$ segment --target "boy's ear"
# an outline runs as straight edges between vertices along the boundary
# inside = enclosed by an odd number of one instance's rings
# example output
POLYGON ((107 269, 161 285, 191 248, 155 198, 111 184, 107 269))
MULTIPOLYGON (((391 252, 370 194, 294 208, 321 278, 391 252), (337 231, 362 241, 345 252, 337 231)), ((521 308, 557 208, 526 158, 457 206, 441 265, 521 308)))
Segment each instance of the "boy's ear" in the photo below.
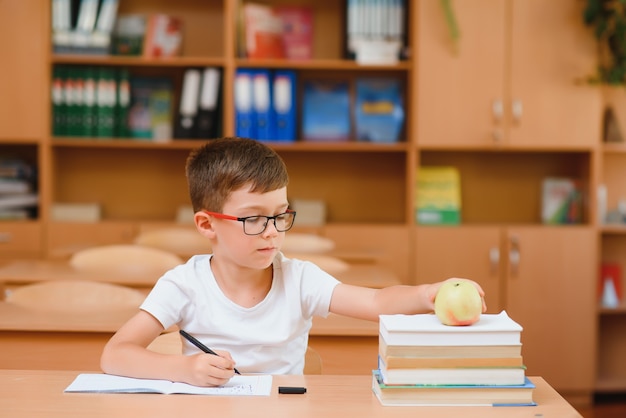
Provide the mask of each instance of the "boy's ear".
POLYGON ((213 238, 214 232, 212 225, 212 218, 206 213, 202 211, 199 211, 194 214, 194 222, 198 231, 204 236, 209 238, 213 238))

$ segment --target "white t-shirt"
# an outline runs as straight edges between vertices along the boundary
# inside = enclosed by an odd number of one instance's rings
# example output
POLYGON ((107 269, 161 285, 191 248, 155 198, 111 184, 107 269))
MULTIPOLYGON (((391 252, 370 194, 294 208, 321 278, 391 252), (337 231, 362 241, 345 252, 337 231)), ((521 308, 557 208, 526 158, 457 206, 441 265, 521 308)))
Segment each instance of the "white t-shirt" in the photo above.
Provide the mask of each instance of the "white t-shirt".
MULTIPOLYGON (((243 373, 303 374, 305 352, 308 344, 308 333, 312 325, 312 316, 327 317, 333 290, 339 281, 310 262, 287 258, 279 253, 273 263, 273 281, 270 290, 263 301, 250 308, 239 306, 226 297, 217 284, 210 268, 210 255, 195 255, 184 264, 165 273, 158 281, 140 308, 151 314, 166 328, 176 324, 212 349, 228 350, 235 361, 237 369, 243 373)), ((198 353, 198 349, 184 340, 184 354, 198 353)))

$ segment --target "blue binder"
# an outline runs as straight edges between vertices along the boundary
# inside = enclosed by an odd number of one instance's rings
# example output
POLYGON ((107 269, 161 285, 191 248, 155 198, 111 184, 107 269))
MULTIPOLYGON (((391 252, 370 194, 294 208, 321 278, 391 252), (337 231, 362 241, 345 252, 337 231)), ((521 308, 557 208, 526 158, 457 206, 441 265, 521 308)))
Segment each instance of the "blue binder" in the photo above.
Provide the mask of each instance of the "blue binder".
POLYGON ((235 118, 235 128, 236 136, 241 137, 252 138, 256 137, 253 120, 253 101, 252 78, 253 72, 249 69, 243 69, 241 68, 236 70, 234 86, 235 118))
POLYGON ((254 138, 260 140, 270 140, 275 138, 272 110, 272 103, 271 84, 270 71, 267 69, 256 69, 252 71, 252 90, 253 112, 252 118, 253 120, 253 128, 256 133, 254 138))
POLYGON ((296 137, 296 73, 292 70, 278 70, 274 73, 272 85, 272 107, 274 115, 275 129, 275 139, 279 141, 295 141, 296 137))

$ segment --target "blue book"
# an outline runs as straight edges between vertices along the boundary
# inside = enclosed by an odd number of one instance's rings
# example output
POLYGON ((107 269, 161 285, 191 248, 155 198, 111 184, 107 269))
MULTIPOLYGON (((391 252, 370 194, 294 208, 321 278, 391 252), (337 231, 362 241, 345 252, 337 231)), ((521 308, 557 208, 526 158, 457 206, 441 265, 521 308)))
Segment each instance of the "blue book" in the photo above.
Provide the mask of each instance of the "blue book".
POLYGON ((256 133, 254 138, 260 140, 269 140, 274 139, 275 135, 272 111, 272 97, 270 71, 267 69, 256 69, 252 71, 252 95, 253 107, 252 122, 256 133))
POLYGON ((273 76, 272 91, 272 104, 275 138, 277 141, 295 141, 296 137, 296 73, 292 70, 276 70, 273 76))
POLYGON ((348 81, 313 80, 305 81, 302 105, 302 132, 304 140, 323 141, 344 141, 349 139, 351 135, 350 87, 348 81))
POLYGON ((391 143, 399 140, 404 124, 404 108, 402 92, 403 88, 401 80, 386 78, 365 78, 356 80, 355 115, 356 140, 383 143, 391 143))
POLYGON ((235 132, 238 137, 252 138, 256 137, 253 121, 253 103, 252 70, 240 68, 236 70, 234 91, 235 95, 234 99, 235 105, 235 132))
POLYGON ((516 406, 537 406, 532 396, 536 385, 526 377, 523 385, 387 385, 383 383, 379 370, 372 370, 372 389, 382 405, 395 405, 410 406, 415 405, 430 406, 464 406, 468 405, 481 406, 505 406, 509 407, 516 406))

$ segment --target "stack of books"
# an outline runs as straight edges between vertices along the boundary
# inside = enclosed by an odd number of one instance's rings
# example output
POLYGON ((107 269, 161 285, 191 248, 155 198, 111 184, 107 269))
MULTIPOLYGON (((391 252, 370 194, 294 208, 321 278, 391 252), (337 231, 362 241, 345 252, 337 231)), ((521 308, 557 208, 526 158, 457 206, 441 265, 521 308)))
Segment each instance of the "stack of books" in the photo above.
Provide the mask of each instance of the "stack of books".
POLYGON ((434 314, 412 315, 381 315, 379 338, 379 368, 373 371, 372 388, 382 405, 534 405, 532 396, 534 385, 526 376, 521 351, 521 327, 503 311, 498 314, 483 314, 478 322, 470 326, 447 326, 442 324, 434 314))
POLYGON ((36 217, 36 211, 39 199, 36 189, 37 175, 35 167, 23 159, 0 156, 0 220, 15 220, 32 218, 36 217))

